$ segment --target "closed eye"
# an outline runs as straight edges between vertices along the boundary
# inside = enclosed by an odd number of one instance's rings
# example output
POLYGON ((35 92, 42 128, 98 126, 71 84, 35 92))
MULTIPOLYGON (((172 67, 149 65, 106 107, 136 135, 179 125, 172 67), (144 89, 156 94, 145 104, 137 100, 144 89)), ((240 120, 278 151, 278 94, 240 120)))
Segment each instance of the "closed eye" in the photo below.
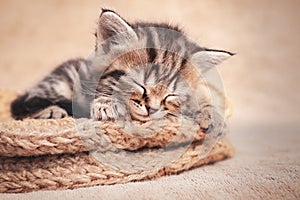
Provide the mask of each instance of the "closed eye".
POLYGON ((141 101, 136 99, 132 99, 133 103, 134 101, 135 103, 140 105, 141 103, 141 101))
POLYGON ((176 110, 180 109, 182 101, 181 103, 180 98, 179 96, 174 94, 169 94, 171 95, 167 95, 164 99, 164 100, 163 104, 165 108, 172 111, 176 111, 176 110))
POLYGON ((168 100, 172 100, 178 97, 178 95, 174 94, 167 94, 169 95, 165 96, 162 102, 164 104, 166 104, 167 99, 168 100))
POLYGON ((145 87, 135 81, 134 82, 135 84, 142 88, 143 92, 142 93, 142 98, 145 98, 147 95, 147 91, 145 87))
POLYGON ((167 94, 169 95, 165 96, 165 99, 169 97, 175 97, 173 96, 178 97, 178 95, 174 94, 167 94))

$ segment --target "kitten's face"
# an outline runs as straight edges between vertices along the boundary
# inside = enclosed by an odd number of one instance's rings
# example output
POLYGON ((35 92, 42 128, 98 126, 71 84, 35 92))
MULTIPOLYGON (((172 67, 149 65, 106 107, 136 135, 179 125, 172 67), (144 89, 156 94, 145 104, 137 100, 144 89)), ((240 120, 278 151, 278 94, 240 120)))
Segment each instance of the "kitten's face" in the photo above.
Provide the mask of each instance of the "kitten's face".
MULTIPOLYGON (((197 95, 201 93, 199 89, 200 85, 200 80, 199 72, 209 69, 232 55, 231 53, 224 51, 211 50, 201 47, 197 44, 186 37, 178 28, 169 26, 164 24, 148 24, 138 23, 131 25, 114 12, 105 10, 101 15, 99 19, 99 26, 97 32, 97 47, 95 53, 96 57, 101 58, 99 62, 103 65, 107 67, 102 76, 96 89, 98 93, 95 97, 102 96, 114 96, 113 99, 125 103, 132 118, 142 121, 161 118, 168 115, 186 114, 193 116, 192 112, 197 113, 199 105, 196 98, 201 99, 197 95)), ((114 109, 119 112, 115 105, 114 109)))
POLYGON ((127 102, 129 114, 133 119, 141 121, 147 121, 151 119, 157 119, 165 117, 169 115, 178 116, 185 108, 188 103, 191 107, 192 97, 192 91, 187 83, 176 70, 159 65, 147 65, 144 67, 139 66, 131 70, 119 80, 115 87, 116 95, 115 97, 119 99, 122 98, 124 102, 127 102))
POLYGON ((131 117, 134 119, 142 121, 146 121, 157 118, 161 118, 167 115, 175 115, 180 113, 180 108, 181 104, 180 97, 169 90, 166 86, 159 84, 155 84, 150 86, 146 85, 147 86, 140 86, 140 89, 136 90, 131 96, 129 100, 129 109, 131 117))

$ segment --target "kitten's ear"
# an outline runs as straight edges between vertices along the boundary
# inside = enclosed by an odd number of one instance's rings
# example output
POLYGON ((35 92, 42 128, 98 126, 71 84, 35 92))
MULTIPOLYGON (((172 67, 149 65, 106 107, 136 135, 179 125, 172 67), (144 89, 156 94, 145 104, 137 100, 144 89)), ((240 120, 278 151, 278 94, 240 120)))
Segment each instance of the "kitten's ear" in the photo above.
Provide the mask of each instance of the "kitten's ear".
POLYGON ((98 41, 102 41, 117 35, 121 33, 126 34, 126 37, 133 38, 137 38, 137 36, 130 24, 125 21, 125 20, 112 10, 102 9, 102 12, 99 18, 97 32, 97 39, 98 41))
POLYGON ((213 67, 221 63, 225 60, 234 55, 235 54, 226 51, 220 50, 215 50, 205 49, 205 50, 194 53, 191 58, 191 62, 202 70, 204 70, 204 71, 213 67))

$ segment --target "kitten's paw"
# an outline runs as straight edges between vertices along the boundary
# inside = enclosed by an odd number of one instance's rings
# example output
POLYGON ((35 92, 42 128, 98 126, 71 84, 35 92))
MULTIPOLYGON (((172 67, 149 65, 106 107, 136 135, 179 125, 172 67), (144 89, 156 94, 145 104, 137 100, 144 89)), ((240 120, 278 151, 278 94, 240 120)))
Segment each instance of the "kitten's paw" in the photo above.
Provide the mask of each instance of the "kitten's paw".
POLYGON ((224 124, 224 119, 216 110, 212 105, 208 104, 204 104, 201 106, 201 110, 199 115, 198 116, 197 121, 198 121, 201 128, 208 134, 208 133, 219 136, 221 134, 222 134, 224 124))
POLYGON ((208 129, 212 124, 213 123, 212 118, 212 107, 210 105, 206 105, 202 107, 201 110, 200 115, 199 113, 198 119, 197 119, 200 124, 200 127, 203 129, 208 129))
POLYGON ((63 109, 57 106, 50 106, 34 114, 31 118, 38 119, 58 119, 63 118, 68 116, 68 113, 63 109))
POLYGON ((114 120, 124 116, 125 112, 124 106, 116 102, 110 98, 108 97, 98 97, 98 98, 94 100, 91 106, 91 118, 95 119, 96 120, 114 120))

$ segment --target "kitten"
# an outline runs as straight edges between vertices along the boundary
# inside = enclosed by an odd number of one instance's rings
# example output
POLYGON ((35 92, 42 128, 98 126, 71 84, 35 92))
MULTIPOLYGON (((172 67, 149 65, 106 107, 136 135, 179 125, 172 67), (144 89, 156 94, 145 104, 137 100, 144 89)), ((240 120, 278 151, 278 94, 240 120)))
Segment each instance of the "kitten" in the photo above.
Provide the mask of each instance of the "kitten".
MULTIPOLYGON (((209 69, 234 54, 226 51, 213 50, 201 47, 186 37, 180 29, 166 24, 144 23, 138 23, 130 24, 121 17, 114 11, 103 9, 99 18, 96 36, 96 47, 92 55, 87 59, 77 59, 68 61, 59 66, 35 86, 17 98, 11 105, 12 116, 16 119, 33 118, 39 119, 62 118, 67 116, 82 117, 90 117, 96 120, 112 120, 124 117, 129 117, 134 120, 145 121, 152 119, 158 119, 170 115, 176 116, 184 115, 197 119, 199 115, 203 115, 204 109, 213 107, 200 96, 194 95, 203 92, 200 82, 201 76, 199 72, 203 69, 209 69)), ((210 114, 206 114, 209 119, 210 114)))

